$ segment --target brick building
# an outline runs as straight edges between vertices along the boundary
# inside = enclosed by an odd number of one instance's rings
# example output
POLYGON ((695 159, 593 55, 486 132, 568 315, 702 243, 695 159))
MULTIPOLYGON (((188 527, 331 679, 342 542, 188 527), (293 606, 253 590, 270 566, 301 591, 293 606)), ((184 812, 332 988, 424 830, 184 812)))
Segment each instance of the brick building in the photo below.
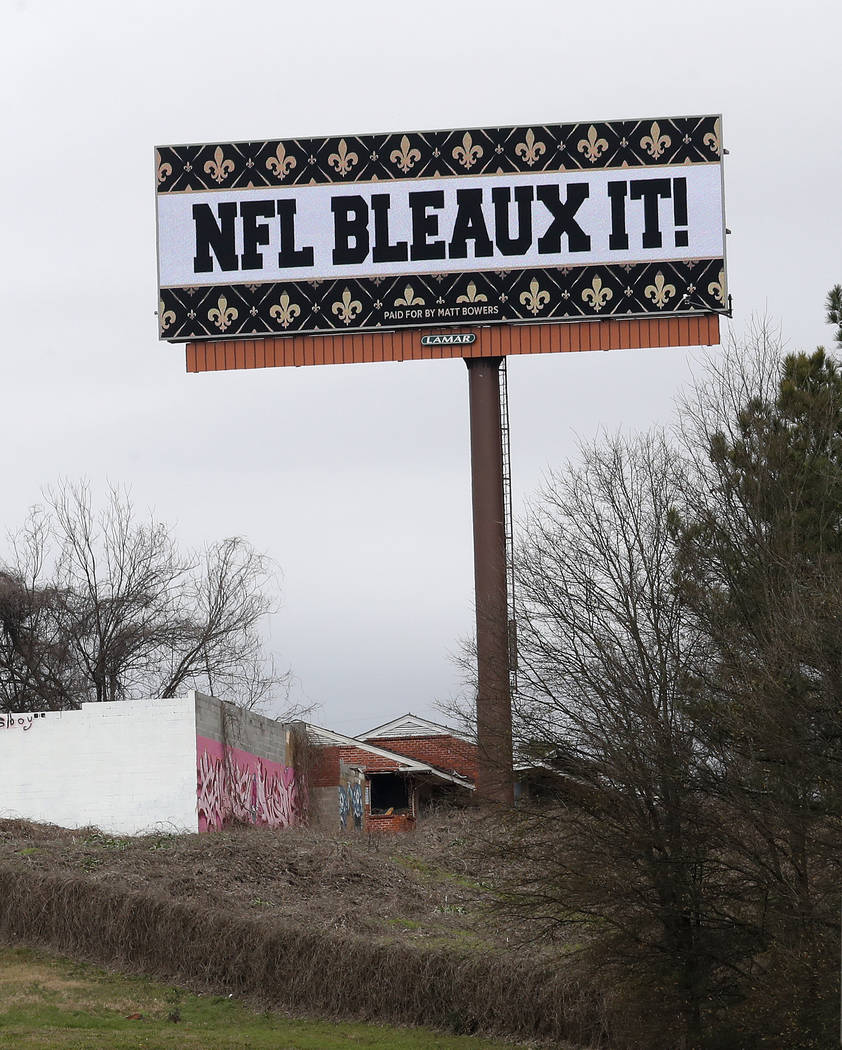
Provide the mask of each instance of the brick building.
POLYGON ((426 762, 439 769, 462 776, 475 783, 477 776, 477 748, 476 743, 453 728, 432 722, 415 715, 409 713, 360 735, 357 739, 420 761, 426 762))
POLYGON ((308 734, 312 747, 309 774, 311 820, 322 825, 371 830, 401 831, 413 828, 418 818, 437 803, 464 804, 474 791, 477 769, 476 744, 455 730, 408 713, 357 737, 348 737, 320 727, 308 726, 308 734))

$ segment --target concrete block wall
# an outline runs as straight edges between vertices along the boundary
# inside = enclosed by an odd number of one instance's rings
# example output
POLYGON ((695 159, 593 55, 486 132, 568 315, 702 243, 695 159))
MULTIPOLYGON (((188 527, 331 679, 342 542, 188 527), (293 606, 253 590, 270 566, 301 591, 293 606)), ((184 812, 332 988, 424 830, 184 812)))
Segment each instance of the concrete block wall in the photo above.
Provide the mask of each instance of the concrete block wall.
POLYGON ((196 780, 196 710, 192 694, 182 698, 84 704, 80 710, 0 717, 0 815, 52 823, 71 828, 93 825, 113 834, 137 834, 157 830, 170 832, 197 831, 196 780))
POLYGON ((195 740, 198 786, 198 827, 200 831, 217 830, 233 823, 261 825, 280 828, 298 824, 303 806, 302 789, 291 766, 286 764, 288 747, 287 726, 202 693, 194 693, 197 731, 195 740))
POLYGON ((310 822, 313 826, 332 831, 340 827, 338 786, 313 788, 311 784, 309 791, 309 804, 308 817, 310 822))
POLYGON ((287 739, 287 727, 283 724, 237 706, 196 691, 195 696, 197 736, 231 747, 280 765, 286 765, 287 739))

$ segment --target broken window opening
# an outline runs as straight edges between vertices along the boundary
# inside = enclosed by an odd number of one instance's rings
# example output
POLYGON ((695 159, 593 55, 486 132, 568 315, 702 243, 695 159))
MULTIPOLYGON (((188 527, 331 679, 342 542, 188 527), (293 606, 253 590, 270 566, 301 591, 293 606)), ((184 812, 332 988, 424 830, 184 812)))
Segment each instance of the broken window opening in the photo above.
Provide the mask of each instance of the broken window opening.
POLYGON ((408 778, 403 775, 392 773, 384 773, 371 776, 371 799, 370 810, 372 815, 385 815, 389 813, 406 813, 410 811, 410 795, 408 778))

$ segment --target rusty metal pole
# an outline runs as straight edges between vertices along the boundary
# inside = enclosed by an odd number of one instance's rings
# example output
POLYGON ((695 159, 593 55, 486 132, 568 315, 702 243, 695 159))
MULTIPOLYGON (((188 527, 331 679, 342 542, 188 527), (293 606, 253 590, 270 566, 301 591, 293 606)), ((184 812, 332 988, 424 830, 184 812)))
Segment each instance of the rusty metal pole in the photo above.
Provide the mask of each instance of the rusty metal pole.
POLYGON ((480 800, 513 805, 513 789, 511 707, 509 671, 507 584, 500 391, 499 382, 500 357, 465 359, 469 378, 470 425, 478 677, 477 710, 478 766, 477 796, 480 800))

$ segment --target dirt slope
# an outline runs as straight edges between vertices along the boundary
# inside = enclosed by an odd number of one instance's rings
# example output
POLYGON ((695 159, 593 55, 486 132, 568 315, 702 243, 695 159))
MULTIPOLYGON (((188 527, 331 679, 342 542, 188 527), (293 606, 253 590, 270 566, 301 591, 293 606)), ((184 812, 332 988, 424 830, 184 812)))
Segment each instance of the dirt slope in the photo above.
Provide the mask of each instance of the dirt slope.
POLYGON ((457 813, 427 821, 415 834, 399 836, 329 835, 309 829, 272 830, 248 828, 203 835, 152 835, 134 838, 111 837, 91 828, 73 831, 14 820, 0 820, 0 866, 52 874, 71 873, 131 890, 163 892, 175 900, 219 907, 229 913, 268 913, 274 918, 305 923, 312 928, 343 930, 381 940, 476 949, 507 944, 508 936, 488 909, 498 873, 471 848, 474 816, 457 813))

